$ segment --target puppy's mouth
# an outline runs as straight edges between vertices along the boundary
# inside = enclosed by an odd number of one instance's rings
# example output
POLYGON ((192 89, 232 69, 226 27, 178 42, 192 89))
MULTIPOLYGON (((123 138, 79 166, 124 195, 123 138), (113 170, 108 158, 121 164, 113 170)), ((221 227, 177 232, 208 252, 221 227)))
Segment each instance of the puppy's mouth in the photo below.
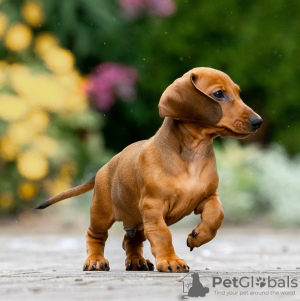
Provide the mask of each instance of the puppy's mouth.
POLYGON ((248 136, 252 133, 253 133, 252 131, 248 132, 237 132, 232 130, 228 128, 224 128, 224 129, 220 134, 221 138, 222 137, 232 136, 237 138, 240 139, 246 138, 248 136))

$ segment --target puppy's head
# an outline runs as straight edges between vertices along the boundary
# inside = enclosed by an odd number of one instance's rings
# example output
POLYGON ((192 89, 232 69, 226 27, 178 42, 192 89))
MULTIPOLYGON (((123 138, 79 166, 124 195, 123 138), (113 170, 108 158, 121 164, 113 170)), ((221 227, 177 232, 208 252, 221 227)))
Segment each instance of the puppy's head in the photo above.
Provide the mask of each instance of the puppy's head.
POLYGON ((239 95, 240 90, 239 86, 232 81, 229 76, 222 72, 211 68, 194 68, 172 83, 163 93, 159 103, 159 113, 161 117, 169 117, 186 122, 196 123, 206 127, 213 127, 216 134, 223 136, 234 136, 238 138, 242 138, 257 130, 261 125, 263 121, 259 115, 254 112, 251 108, 244 104, 239 95))

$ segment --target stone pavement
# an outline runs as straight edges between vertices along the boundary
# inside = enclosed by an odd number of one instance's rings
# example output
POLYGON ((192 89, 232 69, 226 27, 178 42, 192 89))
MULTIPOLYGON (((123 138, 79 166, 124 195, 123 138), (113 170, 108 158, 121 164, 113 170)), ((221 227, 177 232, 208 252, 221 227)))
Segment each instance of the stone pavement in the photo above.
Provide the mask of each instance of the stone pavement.
MULTIPOLYGON (((188 299, 187 293, 192 285, 192 273, 198 273, 202 285, 210 289, 203 300, 300 300, 300 247, 299 230, 240 229, 223 227, 213 241, 191 253, 186 245, 186 238, 189 230, 172 230, 175 249, 179 255, 187 261, 193 271, 188 274, 183 274, 151 272, 126 272, 124 268, 125 255, 121 245, 123 233, 113 228, 107 241, 106 256, 110 262, 111 272, 85 272, 81 270, 85 255, 85 241, 84 232, 77 234, 42 233, 34 234, 34 230, 27 234, 23 232, 10 234, 0 231, 0 300, 20 300, 24 301, 41 300, 160 300, 177 300, 188 299)), ((145 242, 145 258, 153 259, 150 250, 150 244, 145 242)), ((189 298, 196 301, 204 298, 189 298)))

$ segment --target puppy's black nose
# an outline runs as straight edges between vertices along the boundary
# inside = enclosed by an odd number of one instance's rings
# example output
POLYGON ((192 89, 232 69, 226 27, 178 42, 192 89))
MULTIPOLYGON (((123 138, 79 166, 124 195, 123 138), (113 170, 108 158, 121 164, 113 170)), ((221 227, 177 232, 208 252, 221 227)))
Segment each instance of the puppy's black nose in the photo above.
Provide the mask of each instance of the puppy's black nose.
POLYGON ((259 117, 255 116, 252 116, 249 120, 249 121, 252 126, 253 130, 256 130, 260 128, 260 127, 263 123, 263 119, 259 117))

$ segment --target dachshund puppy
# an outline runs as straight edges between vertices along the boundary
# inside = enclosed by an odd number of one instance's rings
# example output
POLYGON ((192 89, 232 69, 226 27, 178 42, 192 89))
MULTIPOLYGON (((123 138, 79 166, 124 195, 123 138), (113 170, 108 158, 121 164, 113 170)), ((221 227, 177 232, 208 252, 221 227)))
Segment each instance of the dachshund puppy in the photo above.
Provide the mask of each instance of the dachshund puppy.
POLYGON ((126 253, 125 270, 154 270, 154 265, 143 257, 143 241, 149 239, 157 270, 163 272, 188 272, 190 268, 187 263, 176 255, 172 242, 172 236, 168 227, 193 212, 201 215, 201 221, 188 236, 187 245, 191 250, 204 244, 213 239, 222 223, 224 215, 217 191, 218 185, 218 176, 213 145, 213 139, 218 136, 243 138, 259 129, 263 122, 262 118, 242 101, 239 94, 240 88, 223 72, 210 68, 194 68, 173 82, 163 93, 158 106, 160 116, 164 118, 163 124, 155 135, 149 139, 131 144, 113 158, 97 172, 96 176, 83 184, 60 194, 41 204, 37 209, 43 209, 61 200, 81 194, 94 189, 90 213, 90 225, 86 233, 87 257, 83 266, 84 270, 109 271, 109 262, 104 256, 104 249, 109 229, 115 221, 122 221, 126 232, 123 241, 123 247, 126 253))

